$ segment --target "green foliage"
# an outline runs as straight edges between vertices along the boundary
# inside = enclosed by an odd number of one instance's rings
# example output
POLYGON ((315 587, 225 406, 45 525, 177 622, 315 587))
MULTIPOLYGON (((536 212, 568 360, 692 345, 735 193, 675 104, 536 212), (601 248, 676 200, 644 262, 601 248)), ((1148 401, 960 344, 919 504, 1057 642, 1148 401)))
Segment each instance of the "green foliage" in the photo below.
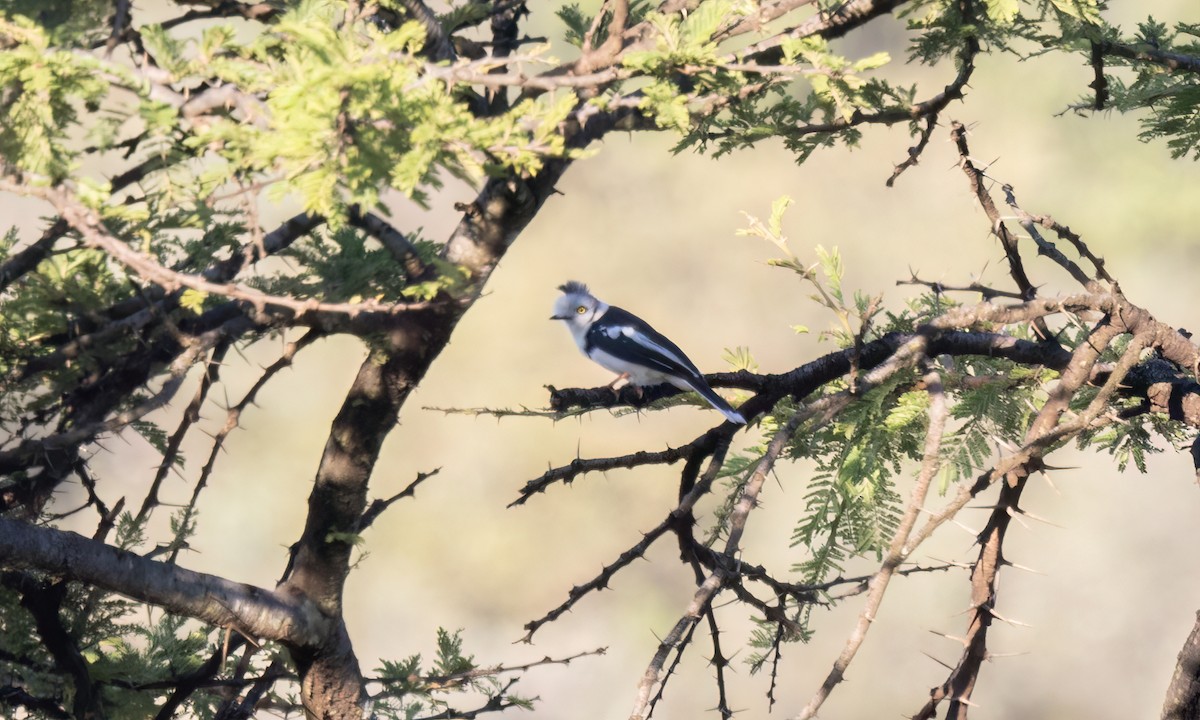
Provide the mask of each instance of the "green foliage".
MULTIPOLYGON (((523 44, 520 64, 431 63, 425 55, 426 27, 417 21, 387 28, 354 20, 341 0, 306 0, 280 5, 264 32, 244 32, 249 23, 137 26, 145 63, 91 53, 108 35, 113 4, 104 0, 0 0, 0 169, 38 188, 63 183, 112 235, 169 269, 198 275, 255 247, 263 199, 326 216, 326 227, 295 242, 246 282, 268 293, 336 302, 429 300, 467 288, 467 271, 442 259, 443 248, 414 234, 408 239, 427 274, 409 278, 390 252, 344 221, 348 204, 377 210, 380 197, 393 189, 423 204, 448 176, 476 183, 487 177, 534 178, 549 161, 582 157, 563 137, 585 113, 620 99, 680 136, 677 147, 721 154, 776 139, 801 163, 820 147, 858 144, 866 122, 908 122, 911 134, 922 130, 912 108, 932 93, 886 79, 891 56, 814 38, 787 38, 750 58, 743 48, 776 35, 779 24, 727 43, 724 33, 755 12, 754 2, 701 0, 684 12, 660 13, 652 0, 630 2, 630 24, 648 21, 650 29, 593 96, 570 88, 513 90, 511 105, 484 79, 511 82, 551 58, 523 44)), ((148 343, 143 299, 170 296, 153 310, 167 337, 229 303, 222 295, 153 287, 72 233, 64 233, 34 269, 7 284, 0 297, 0 425, 14 437, 76 428, 72 403, 148 343)), ((922 451, 930 398, 912 368, 863 391, 858 373, 805 399, 786 398, 760 423, 760 440, 726 462, 708 544, 727 537, 729 514, 774 435, 801 403, 848 392, 852 401, 831 420, 802 427, 790 441, 786 457, 811 470, 791 536, 799 582, 820 583, 864 557, 879 558, 897 524, 901 486, 922 451)), ((1130 53, 1104 56, 1113 107, 1143 113, 1142 139, 1164 139, 1174 156, 1200 158, 1200 92, 1195 73, 1171 67, 1171 56, 1200 56, 1200 26, 1146 21, 1132 37, 1102 23, 1097 0, 913 0, 901 12, 911 34, 910 60, 962 64, 976 52, 1032 53, 1059 50, 1089 54, 1093 44, 1130 53)), ((151 717, 164 698, 160 686, 194 670, 222 645, 224 633, 95 590, 70 586, 60 617, 99 686, 106 717, 151 717)), ((1055 373, 990 357, 939 361, 951 414, 943 445, 943 489, 985 470, 997 448, 1020 442, 1055 373)), ((912 332, 955 305, 941 294, 921 294, 900 311, 881 312, 881 298, 855 292, 837 247, 792 253, 783 224, 792 198, 776 198, 765 221, 749 215, 742 235, 765 239, 780 251, 771 263, 795 274, 834 320, 822 336, 847 349, 894 332, 912 332)), ((530 705, 464 650, 460 632, 438 631, 435 656, 384 662, 373 680, 375 716, 407 718, 452 713, 451 693, 474 693, 502 707, 530 705)), ((0 668, 13 685, 69 706, 73 687, 38 640, 32 619, 12 586, 0 589, 0 668)), ((1080 435, 1080 445, 1108 450, 1122 470, 1130 463, 1144 471, 1147 455, 1182 439, 1178 426, 1162 416, 1145 416, 1080 435)), ((196 528, 197 510, 190 506, 172 511, 167 530, 152 541, 147 522, 126 511, 118 515, 110 542, 125 551, 159 554, 183 549, 196 528)), ((568 42, 579 46, 594 26, 593 48, 610 37, 611 9, 598 19, 571 3, 557 9, 568 42)), ((448 7, 439 20, 448 32, 490 20, 495 4, 473 0, 448 7)), ((769 661, 780 629, 764 620, 751 636, 753 671, 769 661)), ((182 712, 212 718, 223 700, 217 692, 200 691, 182 712)), ((167 450, 168 430, 148 419, 131 425, 160 454, 167 450)), ((787 609, 798 630, 786 640, 808 640, 810 604, 787 609)), ((268 647, 249 660, 250 675, 274 664, 282 651, 268 647)), ((738 347, 725 358, 734 369, 756 370, 750 350, 738 347)), ((149 397, 148 383, 105 409, 126 409, 149 397)), ((0 242, 0 260, 14 256, 20 239, 14 228, 0 242)), ((1087 340, 1081 323, 1062 332, 1068 348, 1087 340)), ((359 544, 360 534, 334 532, 326 541, 359 544)), ((29 482, 32 472, 6 475, 5 487, 29 482)), ((1096 396, 1092 388, 1075 398, 1074 412, 1096 396)), ((220 677, 231 677, 239 658, 227 658, 220 677)), ((43 587, 54 579, 29 575, 26 581, 43 587)), ((841 6, 829 0, 816 4, 823 13, 841 6)))
MULTIPOLYGON (((289 272, 282 272, 257 279, 256 286, 270 293, 301 298, 320 298, 331 302, 358 301, 369 298, 385 301, 396 301, 404 297, 408 288, 403 276, 397 273, 395 261, 389 253, 367 238, 361 231, 346 225, 332 232, 315 232, 289 247, 281 255, 294 260, 310 271, 300 275, 289 272)), ((430 251, 428 243, 420 243, 427 258, 430 251)))
MULTIPOLYGON (((27 364, 52 354, 56 340, 74 334, 79 323, 93 317, 96 309, 104 307, 123 296, 129 289, 124 275, 103 252, 78 248, 60 251, 39 263, 35 271, 24 276, 20 285, 21 292, 0 294, 0 373, 9 377, 27 364)), ((133 341, 117 341, 78 356, 73 363, 59 367, 41 378, 41 383, 9 384, 10 400, 20 399, 28 407, 40 409, 54 402, 56 392, 72 384, 96 363, 109 361, 127 352, 133 341), (45 392, 47 386, 55 392, 45 392)))
MULTIPOLYGON (((807 482, 803 511, 792 533, 791 546, 800 549, 805 557, 791 568, 802 584, 818 584, 843 571, 852 558, 867 556, 879 558, 898 525, 900 497, 894 486, 906 462, 920 458, 926 424, 927 392, 911 389, 916 378, 912 372, 904 372, 862 395, 832 421, 820 426, 802 426, 790 443, 788 454, 792 460, 808 459, 813 468, 807 482)), ((765 449, 765 443, 779 428, 781 419, 796 411, 792 401, 784 401, 762 423, 763 438, 758 446, 727 461, 724 504, 714 512, 717 523, 709 535, 709 543, 722 536, 728 514, 765 449)), ((761 618, 748 643, 753 650, 746 658, 752 673, 758 671, 769 661, 779 640, 808 642, 812 635, 810 623, 813 604, 801 603, 789 611, 795 630, 779 639, 777 627, 761 618)), ((827 386, 825 394, 844 390, 844 385, 827 386)))
MULTIPOLYGON (((224 632, 178 616, 139 608, 131 602, 93 590, 70 586, 57 614, 61 627, 77 647, 98 690, 100 703, 107 718, 134 720, 153 716, 171 689, 165 685, 197 669, 202 658, 220 650, 224 632)), ((67 676, 57 673, 54 662, 39 639, 32 616, 21 604, 21 594, 0 587, 0 670, 14 684, 35 696, 52 699, 68 707, 74 691, 67 676)), ((194 717, 211 719, 224 699, 218 691, 202 688, 189 698, 183 709, 194 717)), ((255 656, 246 671, 253 676, 278 655, 278 648, 255 656)), ((242 659, 235 654, 226 660, 222 673, 232 673, 242 659)), ((40 579, 30 576, 26 582, 37 585, 40 579)))
MULTIPOLYGON (((581 47, 589 29, 595 20, 594 16, 587 16, 577 3, 565 3, 555 11, 565 28, 564 39, 570 44, 576 47, 581 47)), ((628 24, 636 24, 644 20, 650 12, 653 6, 649 0, 630 0, 628 12, 628 24)), ((598 47, 608 39, 611 17, 607 11, 597 26, 591 46, 598 47)))
POLYGON ((109 86, 97 73, 96 63, 87 57, 49 47, 49 39, 39 26, 19 14, 10 20, 0 20, 0 45, 8 45, 0 54, 0 145, 0 158, 23 171, 47 177, 50 182, 59 182, 71 170, 76 154, 66 141, 71 131, 78 123, 80 104, 93 110, 109 86))
POLYGON ((894 488, 894 476, 901 472, 903 461, 919 459, 924 437, 926 393, 910 391, 916 376, 909 371, 893 375, 888 381, 870 390, 829 423, 798 433, 791 447, 791 457, 812 459, 816 464, 805 499, 805 514, 793 532, 792 545, 805 547, 812 555, 794 567, 805 583, 819 583, 832 572, 841 571, 847 558, 864 554, 880 555, 897 523, 899 498, 894 488))
POLYGON ((262 175, 269 179, 277 197, 296 192, 309 210, 331 216, 347 202, 373 206, 382 187, 393 187, 422 202, 427 188, 440 186, 442 172, 473 181, 498 168, 536 174, 546 157, 569 155, 556 128, 577 102, 573 93, 564 91, 523 101, 500 117, 479 118, 461 101, 453 83, 437 78, 415 53, 425 42, 423 25, 411 21, 387 33, 368 26, 361 32, 337 32, 334 15, 342 10, 339 2, 303 2, 280 19, 272 32, 242 46, 235 42, 232 32, 185 43, 162 31, 149 33, 156 60, 181 75, 213 76, 266 98, 247 110, 251 121, 221 115, 184 141, 193 152, 214 147, 222 161, 199 178, 204 185, 213 186, 262 175))
POLYGON ((51 44, 59 46, 84 47, 90 42, 107 35, 109 27, 105 20, 112 14, 112 3, 107 0, 56 0, 50 3, 43 0, 0 0, 0 17, 7 21, 15 21, 18 17, 32 21, 42 28, 51 44))
POLYGON ((951 425, 942 442, 941 492, 957 481, 971 478, 990 465, 997 445, 1010 447, 1021 443, 1030 420, 1040 404, 1043 386, 1058 375, 1051 370, 1021 366, 1006 360, 982 357, 956 359, 954 372, 945 379, 954 401, 950 411, 951 425))
POLYGON ((52 672, 54 665, 53 660, 39 639, 34 619, 20 604, 21 596, 16 592, 0 586, 0 647, 4 652, 0 657, 0 668, 11 685, 26 688, 28 692, 42 697, 62 693, 63 680, 58 674, 52 672))
MULTIPOLYGON (((1079 448, 1098 448, 1108 452, 1117 462, 1118 470, 1124 472, 1131 461, 1140 473, 1147 473, 1146 459, 1148 455, 1162 453, 1166 446, 1186 447, 1194 438, 1184 426, 1171 420, 1167 415, 1154 413, 1136 415, 1124 421, 1099 429, 1090 429, 1080 434, 1076 440, 1079 448)), ((1124 404, 1131 406, 1137 404, 1131 400, 1124 404)))
POLYGON ((759 366, 748 347, 740 346, 732 349, 726 349, 723 354, 723 358, 734 371, 744 370, 750 372, 758 372, 759 366))
POLYGON ((129 511, 120 514, 117 520, 115 546, 123 550, 131 550, 144 544, 147 538, 145 531, 145 522, 137 520, 129 511))
MULTIPOLYGON (((728 537, 728 520, 749 478, 765 455, 769 438, 780 429, 776 415, 767 415, 759 421, 760 440, 757 444, 727 458, 719 472, 718 478, 722 486, 722 502, 712 511, 713 521, 705 537, 705 545, 712 546, 728 537)), ((790 404, 785 401, 780 408, 790 404)))
MULTIPOLYGON (((157 451, 161 454, 165 454, 168 441, 168 437, 166 432, 156 424, 144 421, 135 421, 130 423, 130 427, 152 446, 157 451)), ((183 468, 183 460, 181 455, 176 458, 176 464, 183 468)))
POLYGON ((921 0, 907 5, 899 14, 916 34, 911 49, 911 58, 930 65, 945 57, 961 53, 968 43, 974 43, 989 51, 1011 52, 1022 56, 1030 52, 1033 44, 1042 44, 1055 37, 1057 44, 1076 38, 1090 25, 1099 21, 1104 4, 1101 0, 985 0, 981 3, 962 3, 949 0, 921 0))
MULTIPOLYGON (((816 263, 806 264, 792 252, 782 231, 783 216, 794 201, 787 195, 777 198, 772 204, 771 216, 766 224, 753 215, 743 212, 749 225, 734 232, 737 236, 762 238, 770 242, 783 253, 783 257, 768 260, 769 265, 791 270, 816 291, 810 298, 833 312, 838 321, 837 328, 820 333, 822 338, 829 337, 845 348, 876 337, 871 329, 872 320, 880 311, 881 297, 871 297, 855 291, 852 303, 847 303, 842 286, 845 269, 838 249, 827 250, 819 245, 815 247, 816 263)), ((808 332, 808 327, 792 326, 796 332, 808 332)))
MULTIPOLYGON (((207 157, 206 168, 173 165, 173 179, 187 195, 207 196, 226 184, 266 183, 278 197, 299 195, 307 209, 329 215, 351 202, 373 207, 382 188, 393 187, 422 202, 428 188, 440 186, 442 172, 473 181, 500 169, 536 174, 547 157, 570 156, 557 129, 577 102, 569 89, 524 100, 499 117, 475 117, 452 80, 433 74, 416 53, 424 43, 424 26, 412 21, 386 33, 367 25, 361 32, 339 32, 337 20, 344 4, 333 0, 308 0, 283 15, 271 31, 244 43, 229 25, 208 26, 199 37, 188 37, 158 26, 140 27, 142 42, 156 65, 184 84, 229 85, 243 92, 235 113, 213 113, 200 123, 185 123, 173 106, 155 99, 143 80, 119 64, 99 64, 89 56, 51 49, 43 29, 18 15, 0 25, 0 38, 13 46, 0 55, 0 83, 12 89, 0 104, 0 154, 16 167, 57 181, 71 169, 75 151, 65 141, 82 104, 94 109, 110 90, 106 75, 139 94, 139 103, 109 104, 110 111, 133 112, 145 123, 149 138, 171 143, 159 149, 173 161, 190 155, 207 157)), ((96 136, 100 147, 115 144, 119 119, 110 115, 96 136)))
MULTIPOLYGON (((1105 61, 1110 68, 1134 66, 1133 77, 1130 81, 1111 71, 1107 74, 1113 107, 1123 111, 1143 112, 1141 137, 1143 141, 1165 140, 1173 158, 1191 157, 1194 161, 1200 158, 1200 73, 1175 71, 1170 65, 1169 59, 1159 62, 1133 61, 1109 55, 1105 61)), ((1136 52, 1147 51, 1164 58, 1174 55, 1200 58, 1200 25, 1179 23, 1172 30, 1152 17, 1138 26, 1138 32, 1131 38, 1122 38, 1114 32, 1107 33, 1109 40, 1129 47, 1136 52)))
POLYGON ((416 717, 436 715, 443 712, 448 717, 454 716, 447 699, 450 694, 474 693, 483 695, 489 703, 501 708, 509 706, 530 709, 533 701, 509 692, 512 683, 501 680, 498 669, 479 668, 473 656, 463 654, 462 629, 452 633, 438 627, 435 656, 427 669, 421 654, 415 654, 399 661, 383 661, 371 682, 383 688, 373 695, 373 714, 378 717, 411 720, 416 717))
POLYGON ((710 88, 718 94, 727 82, 739 87, 751 82, 762 82, 764 91, 750 101, 731 104, 725 112, 700 118, 681 140, 676 149, 692 148, 719 156, 755 145, 765 139, 780 139, 800 164, 819 148, 832 146, 839 141, 850 147, 856 146, 862 134, 854 127, 860 114, 900 111, 913 105, 916 89, 896 86, 882 79, 862 77, 891 62, 887 53, 875 53, 855 61, 832 52, 827 42, 818 37, 784 41, 781 66, 795 68, 792 72, 775 77, 766 77, 720 70, 710 88), (793 83, 791 77, 804 78, 793 83))
POLYGON ((648 13, 645 18, 653 25, 656 40, 654 49, 629 52, 623 56, 623 65, 628 68, 662 76, 681 65, 713 66, 718 65, 717 44, 712 37, 721 24, 732 17, 734 4, 729 0, 706 0, 689 13, 648 13))
MULTIPOLYGON (((458 29, 477 24, 488 19, 493 11, 490 2, 478 0, 472 0, 461 5, 451 6, 445 14, 439 16, 439 21, 448 33, 452 32, 458 29)), ((394 7, 402 5, 397 0, 390 0, 384 4, 394 7)))

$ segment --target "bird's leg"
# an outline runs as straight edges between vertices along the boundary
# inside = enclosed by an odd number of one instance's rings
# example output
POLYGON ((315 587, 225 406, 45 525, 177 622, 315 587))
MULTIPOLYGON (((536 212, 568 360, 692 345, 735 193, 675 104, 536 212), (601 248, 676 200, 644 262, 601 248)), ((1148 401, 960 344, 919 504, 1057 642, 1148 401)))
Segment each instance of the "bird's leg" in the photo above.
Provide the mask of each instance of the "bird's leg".
POLYGON ((620 390, 617 386, 621 382, 626 380, 630 377, 629 373, 622 373, 610 383, 606 386, 619 398, 620 390))

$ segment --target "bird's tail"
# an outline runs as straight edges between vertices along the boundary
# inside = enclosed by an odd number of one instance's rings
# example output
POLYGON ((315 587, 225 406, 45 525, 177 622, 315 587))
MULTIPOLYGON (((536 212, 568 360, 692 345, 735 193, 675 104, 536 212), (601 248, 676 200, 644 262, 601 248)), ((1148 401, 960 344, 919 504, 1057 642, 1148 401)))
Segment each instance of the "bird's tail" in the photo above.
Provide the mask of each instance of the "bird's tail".
POLYGON ((698 393, 715 409, 721 412, 727 419, 737 424, 746 424, 746 418, 735 410, 720 396, 711 389, 702 377, 698 377, 689 382, 691 389, 698 393))

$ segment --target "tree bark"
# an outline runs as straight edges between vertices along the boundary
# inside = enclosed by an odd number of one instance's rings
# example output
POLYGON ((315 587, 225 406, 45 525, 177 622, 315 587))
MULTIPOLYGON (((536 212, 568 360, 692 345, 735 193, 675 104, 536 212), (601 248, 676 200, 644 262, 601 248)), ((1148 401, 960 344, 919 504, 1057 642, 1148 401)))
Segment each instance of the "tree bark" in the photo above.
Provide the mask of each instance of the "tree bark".
POLYGON ((337 621, 329 634, 320 643, 291 649, 301 680, 301 698, 309 719, 361 718, 367 698, 360 668, 342 618, 342 591, 349 572, 351 555, 367 505, 368 483, 384 439, 395 425, 402 406, 451 337, 455 326, 478 296, 505 251, 553 191, 554 185, 570 163, 554 160, 534 178, 497 178, 487 182, 474 203, 463 207, 464 217, 446 245, 444 259, 468 271, 470 284, 461 297, 443 297, 428 308, 402 314, 364 362, 333 423, 310 495, 305 528, 294 550, 290 571, 280 588, 312 601, 324 615, 337 621))
POLYGON ((0 567, 15 570, 35 570, 52 576, 85 583, 222 627, 232 628, 251 637, 279 641, 291 645, 309 645, 328 635, 326 623, 314 605, 304 598, 288 592, 273 591, 189 570, 112 547, 71 532, 33 525, 0 516, 0 567))
POLYGON ((1177 666, 1167 691, 1161 717, 1165 720, 1200 720, 1200 612, 1197 612, 1197 620, 1178 656, 1177 666))

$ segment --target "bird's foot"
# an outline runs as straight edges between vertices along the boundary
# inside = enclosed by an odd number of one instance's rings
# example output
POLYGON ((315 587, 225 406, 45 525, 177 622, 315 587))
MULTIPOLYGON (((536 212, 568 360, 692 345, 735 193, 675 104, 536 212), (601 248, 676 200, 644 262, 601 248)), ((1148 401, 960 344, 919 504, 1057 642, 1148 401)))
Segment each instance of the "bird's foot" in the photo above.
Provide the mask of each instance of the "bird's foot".
POLYGON ((621 388, 617 387, 620 382, 627 381, 630 376, 628 373, 622 373, 610 383, 606 386, 614 393, 615 396, 619 397, 621 388))

